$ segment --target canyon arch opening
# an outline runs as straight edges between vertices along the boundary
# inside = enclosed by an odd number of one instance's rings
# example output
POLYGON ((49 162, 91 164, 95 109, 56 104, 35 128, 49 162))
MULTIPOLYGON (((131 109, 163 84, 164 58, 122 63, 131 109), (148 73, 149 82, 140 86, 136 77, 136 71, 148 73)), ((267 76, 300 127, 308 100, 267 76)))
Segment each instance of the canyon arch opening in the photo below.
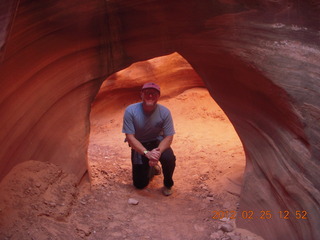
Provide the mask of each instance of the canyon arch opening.
MULTIPOLYGON (((217 230, 221 219, 227 219, 231 217, 232 212, 236 212, 239 206, 240 195, 245 159, 242 145, 238 136, 228 118, 209 94, 202 81, 189 64, 177 53, 172 54, 133 64, 129 67, 114 74, 105 80, 93 103, 90 117, 91 127, 88 154, 88 169, 91 182, 93 188, 107 192, 118 192, 119 201, 106 201, 110 209, 119 209, 128 198, 133 198, 141 202, 138 209, 129 211, 136 215, 134 224, 152 227, 151 223, 143 223, 144 219, 152 219, 153 224, 161 226, 162 231, 170 230, 168 235, 163 234, 162 238, 171 239, 171 227, 175 229, 175 234, 187 239, 191 237, 201 239, 210 234, 213 229, 217 230), (155 176, 147 188, 140 190, 136 189, 132 186, 130 151, 128 144, 124 142, 124 135, 121 131, 124 110, 129 104, 140 101, 140 89, 143 84, 151 79, 161 86, 162 92, 159 103, 168 107, 171 111, 174 121, 176 132, 172 146, 177 158, 177 162, 174 178, 175 183, 173 195, 166 201, 162 195, 161 191, 163 176, 155 176), (163 211, 156 218, 149 212, 150 200, 163 211), (162 216, 175 215, 176 219, 171 221, 174 217, 170 217, 170 223, 165 221, 162 216), (176 217, 183 214, 186 208, 189 216, 183 219, 176 217), (195 225, 203 230, 193 229, 195 225)), ((114 215, 114 222, 125 221, 120 213, 119 217, 114 215)), ((235 219, 230 219, 230 224, 234 224, 235 219)), ((161 233, 154 230, 156 235, 161 233)))
MULTIPOLYGON (((177 132, 173 146, 180 164, 186 161, 195 166, 205 159, 205 162, 214 161, 224 165, 228 165, 223 159, 233 158, 232 165, 237 164, 238 168, 236 173, 240 179, 239 172, 243 172, 244 164, 244 156, 242 144, 227 117, 209 94, 200 78, 182 56, 177 53, 155 58, 150 60, 136 63, 125 69, 110 76, 103 84, 93 104, 90 119, 91 127, 88 156, 89 173, 91 164, 97 165, 89 162, 93 160, 99 160, 99 166, 103 165, 104 159, 109 159, 115 164, 119 158, 130 163, 130 152, 127 143, 124 143, 124 134, 121 133, 122 119, 125 107, 132 103, 140 101, 139 91, 143 83, 151 79, 155 80, 163 88, 159 103, 163 104, 171 109, 177 132), (105 152, 100 151, 104 148, 105 152)), ((95 178, 91 172, 91 180, 93 185, 98 184, 95 178)), ((108 172, 107 168, 109 163, 105 163, 104 171, 108 172)), ((208 172, 207 167, 202 166, 204 172, 208 172)), ((188 165, 184 166, 188 173, 188 165)), ((240 195, 240 188, 236 194, 240 195)), ((239 180, 238 187, 242 184, 239 180)))

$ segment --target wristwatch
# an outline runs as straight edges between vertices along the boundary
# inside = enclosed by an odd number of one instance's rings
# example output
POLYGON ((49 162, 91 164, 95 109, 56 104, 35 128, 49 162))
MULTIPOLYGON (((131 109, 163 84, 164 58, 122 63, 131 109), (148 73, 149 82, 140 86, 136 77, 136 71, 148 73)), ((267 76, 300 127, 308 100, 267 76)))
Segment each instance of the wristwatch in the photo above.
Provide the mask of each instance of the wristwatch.
POLYGON ((148 150, 145 150, 144 152, 143 150, 144 156, 148 153, 148 150))

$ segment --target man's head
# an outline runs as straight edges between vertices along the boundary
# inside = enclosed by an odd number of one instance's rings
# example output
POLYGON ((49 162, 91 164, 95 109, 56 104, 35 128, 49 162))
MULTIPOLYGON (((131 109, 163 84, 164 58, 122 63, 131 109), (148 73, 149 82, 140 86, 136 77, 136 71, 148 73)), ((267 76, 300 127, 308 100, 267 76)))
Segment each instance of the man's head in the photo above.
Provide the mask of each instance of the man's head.
POLYGON ((144 106, 148 108, 153 108, 155 107, 160 96, 160 88, 157 84, 153 83, 148 83, 144 84, 141 90, 141 96, 144 106))
POLYGON ((160 95, 160 86, 154 83, 150 82, 151 83, 145 83, 142 88, 142 91, 146 89, 156 89, 159 93, 160 95))

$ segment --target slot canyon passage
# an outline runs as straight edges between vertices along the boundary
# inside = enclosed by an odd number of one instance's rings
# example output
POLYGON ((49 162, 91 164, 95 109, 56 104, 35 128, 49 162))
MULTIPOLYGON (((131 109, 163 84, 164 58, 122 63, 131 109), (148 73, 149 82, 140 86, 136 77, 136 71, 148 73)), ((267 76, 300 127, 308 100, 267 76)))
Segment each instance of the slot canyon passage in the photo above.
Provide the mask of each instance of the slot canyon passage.
MULTIPOLYGON (((1 239, 105 239, 107 234, 112 239, 134 238, 178 239, 189 231, 203 239, 238 238, 232 235, 215 236, 220 220, 209 219, 215 206, 226 210, 236 206, 239 213, 252 211, 253 219, 238 216, 233 223, 268 240, 317 240, 320 236, 320 182, 319 178, 320 138, 320 84, 320 26, 319 22, 320 0, 257 1, 245 0, 195 1, 139 0, 45 1, 13 0, 0 2, 0 92, 1 129, 0 136, 0 215, 1 239), (175 195, 165 198, 158 194, 160 179, 156 177, 149 188, 138 193, 129 187, 130 172, 127 159, 128 147, 121 143, 125 150, 120 154, 117 162, 112 162, 111 146, 99 139, 99 131, 108 133, 109 127, 116 126, 116 111, 103 115, 104 122, 110 120, 99 129, 97 123, 100 118, 94 118, 90 130, 90 112, 96 112, 91 106, 103 82, 110 76, 134 63, 177 52, 192 66, 201 79, 189 81, 176 75, 168 81, 161 82, 169 97, 161 99, 164 103, 174 107, 178 101, 193 104, 206 100, 200 96, 207 96, 206 89, 231 122, 243 146, 245 166, 240 196, 229 193, 234 180, 226 174, 238 165, 229 166, 216 161, 215 154, 224 160, 240 158, 239 153, 219 152, 228 144, 214 145, 212 161, 193 172, 195 168, 182 160, 178 160, 175 195), (161 232, 160 226, 155 229, 161 236, 143 226, 140 216, 161 216, 161 205, 169 202, 172 212, 180 210, 180 215, 167 216, 167 232, 161 232), (183 221, 187 223, 174 232, 169 221, 183 221), (127 200, 131 196, 141 200, 137 206, 128 205, 127 200), (107 204, 116 204, 119 208, 109 209, 109 214, 103 214, 107 204), (260 219, 260 211, 272 213, 272 218, 260 219), (182 178, 190 168, 189 182, 185 185, 182 178), (108 164, 101 166, 95 158, 104 158, 108 164), (287 219, 278 215, 280 211, 290 213, 287 219), (133 216, 119 225, 117 219, 133 216), (201 182, 197 192, 192 180, 201 182), (92 228, 91 223, 99 222, 99 228, 92 228), (141 206, 148 210, 136 213, 141 206), (192 219, 188 211, 196 212, 192 219), (193 207, 184 209, 186 203, 193 207), (204 212, 208 215, 199 220, 204 212), (136 232, 129 231, 134 225, 136 232), (207 228, 211 223, 210 235, 207 228)), ((103 99, 134 101, 133 96, 142 86, 132 78, 121 85, 105 82, 108 95, 103 99)), ((196 108, 200 115, 207 113, 221 114, 211 101, 212 108, 196 108)), ((199 158, 208 156, 198 143, 195 147, 199 158)), ((224 116, 207 122, 223 125, 224 116)), ((242 232, 241 238, 253 237, 249 232, 242 232)), ((189 115, 177 115, 178 122, 189 115)), ((176 145, 177 159, 182 150, 176 145)), ((181 132, 180 141, 189 137, 181 132)), ((212 138, 213 144, 219 139, 212 138)))
MULTIPOLYGON (((108 78, 103 85, 93 105, 91 115, 91 131, 89 149, 89 167, 91 182, 94 188, 102 188, 110 197, 109 201, 102 202, 107 208, 116 209, 118 213, 126 212, 113 217, 113 224, 120 226, 125 230, 111 234, 119 234, 122 238, 126 232, 133 239, 143 239, 147 237, 154 239, 209 239, 214 236, 220 239, 228 237, 226 232, 215 233, 224 222, 219 221, 223 218, 227 219, 231 214, 218 216, 214 211, 236 211, 239 203, 240 189, 244 167, 244 155, 241 143, 232 126, 223 112, 210 96, 207 90, 199 87, 203 85, 188 63, 177 54, 172 54, 136 64, 108 78), (125 107, 134 102, 140 101, 140 89, 133 91, 123 90, 128 79, 140 86, 149 79, 156 79, 162 87, 160 102, 171 110, 175 125, 176 133, 172 146, 177 158, 177 164, 174 176, 175 183, 173 195, 168 198, 162 196, 161 191, 163 176, 155 176, 149 186, 142 191, 133 189, 131 177, 131 170, 130 149, 124 141, 124 136, 121 132, 122 128, 122 120, 125 107), (174 85, 173 79, 184 81, 190 89, 182 89, 174 85), (126 206, 129 197, 139 201, 138 207, 131 208, 126 206), (126 225, 129 219, 131 224, 126 225)), ((250 236, 254 239, 258 239, 246 232, 240 231, 227 234, 237 236, 250 236)), ((233 220, 225 222, 233 226, 233 220)))

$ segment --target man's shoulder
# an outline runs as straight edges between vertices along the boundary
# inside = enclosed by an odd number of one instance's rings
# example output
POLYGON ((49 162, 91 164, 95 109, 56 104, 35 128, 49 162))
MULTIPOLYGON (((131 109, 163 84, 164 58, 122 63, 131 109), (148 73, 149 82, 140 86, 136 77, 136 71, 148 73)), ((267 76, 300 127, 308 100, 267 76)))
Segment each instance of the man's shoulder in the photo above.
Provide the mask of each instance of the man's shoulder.
POLYGON ((158 106, 161 112, 170 112, 170 111, 166 106, 159 104, 158 105, 158 106))

